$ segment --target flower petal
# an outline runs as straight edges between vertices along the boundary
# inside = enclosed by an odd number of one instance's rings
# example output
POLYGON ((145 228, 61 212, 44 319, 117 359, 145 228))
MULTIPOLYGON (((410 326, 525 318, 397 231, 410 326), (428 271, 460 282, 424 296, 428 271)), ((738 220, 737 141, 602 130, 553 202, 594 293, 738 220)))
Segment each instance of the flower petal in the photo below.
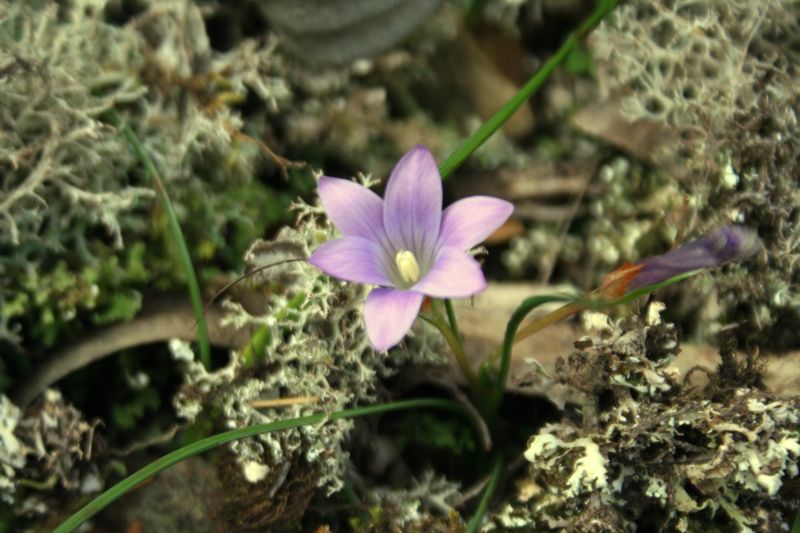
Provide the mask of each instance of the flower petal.
POLYGON ((423 294, 412 291, 407 291, 385 288, 374 288, 367 297, 365 307, 365 319, 367 334, 374 348, 379 351, 384 351, 400 342, 414 323, 424 298, 423 294))
POLYGON ((482 242, 506 221, 514 210, 513 204, 501 199, 485 196, 473 196, 458 201, 449 206, 443 213, 439 238, 440 246, 451 246, 461 250, 467 250, 482 242))
POLYGON ((480 266, 474 258, 464 251, 451 247, 443 247, 439 252, 433 267, 412 289, 434 297, 445 298, 458 298, 470 296, 483 290, 486 286, 486 281, 480 266))
POLYGON ((355 236, 380 241, 384 239, 383 220, 383 200, 374 192, 354 182, 344 179, 322 176, 318 181, 318 193, 328 217, 345 236, 355 236))
POLYGON ((442 209, 442 188, 441 179, 434 158, 427 148, 417 144, 396 165, 388 181, 384 197, 384 227, 390 240, 395 247, 411 251, 418 257, 431 253, 438 239, 442 209))
POLYGON ((329 275, 347 281, 362 283, 382 285, 392 285, 387 276, 380 244, 360 237, 345 237, 333 240, 324 243, 313 252, 308 262, 329 275))

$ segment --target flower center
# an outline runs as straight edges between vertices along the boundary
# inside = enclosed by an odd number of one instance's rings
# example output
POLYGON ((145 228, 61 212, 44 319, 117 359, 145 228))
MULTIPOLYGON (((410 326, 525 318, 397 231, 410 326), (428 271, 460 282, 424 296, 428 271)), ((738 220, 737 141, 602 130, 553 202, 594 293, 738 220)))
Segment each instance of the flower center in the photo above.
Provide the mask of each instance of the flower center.
POLYGON ((420 270, 416 258, 412 252, 407 250, 402 250, 396 254, 395 262, 401 277, 405 283, 412 284, 419 280, 420 274, 420 270))

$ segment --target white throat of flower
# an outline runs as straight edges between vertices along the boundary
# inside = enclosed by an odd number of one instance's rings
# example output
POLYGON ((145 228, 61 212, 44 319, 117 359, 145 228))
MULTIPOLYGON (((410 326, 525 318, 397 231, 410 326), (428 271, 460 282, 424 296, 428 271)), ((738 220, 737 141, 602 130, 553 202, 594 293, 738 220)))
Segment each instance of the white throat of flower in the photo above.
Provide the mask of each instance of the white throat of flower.
POLYGON ((418 282, 420 275, 420 269, 416 258, 412 252, 407 250, 402 250, 396 254, 395 262, 401 277, 405 283, 412 284, 418 282))

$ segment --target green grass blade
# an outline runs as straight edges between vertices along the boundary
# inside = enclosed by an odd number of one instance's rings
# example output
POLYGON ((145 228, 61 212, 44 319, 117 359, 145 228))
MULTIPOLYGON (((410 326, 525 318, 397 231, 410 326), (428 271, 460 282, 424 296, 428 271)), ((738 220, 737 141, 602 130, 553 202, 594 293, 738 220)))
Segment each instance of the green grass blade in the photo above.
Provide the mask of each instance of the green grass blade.
POLYGON ((151 179, 168 219, 169 228, 178 250, 187 281, 190 296, 197 324, 200 359, 207 370, 211 368, 210 346, 207 326, 204 315, 202 298, 199 285, 188 247, 169 196, 152 159, 133 130, 123 121, 119 113, 114 109, 107 113, 106 120, 118 129, 129 143, 137 157, 144 166, 151 179))
POLYGON ((499 406, 505 389, 505 385, 509 372, 512 349, 517 331, 527 315, 537 307, 544 304, 552 302, 567 302, 574 301, 574 297, 565 295, 537 295, 526 299, 521 303, 513 313, 507 324, 502 346, 497 381, 491 403, 489 412, 494 413, 499 406))
POLYGON ((508 102, 479 128, 438 167, 441 175, 444 180, 456 169, 498 129, 503 125, 524 102, 533 95, 565 60, 576 47, 617 5, 618 0, 600 0, 591 13, 583 22, 567 39, 556 52, 508 102))
POLYGON ((232 441, 267 433, 313 424, 323 423, 327 420, 336 420, 389 412, 393 411, 426 408, 443 409, 460 412, 465 411, 461 405, 453 401, 433 398, 422 398, 350 409, 330 413, 323 413, 251 426, 226 432, 197 441, 164 456, 124 479, 98 496, 70 517, 54 530, 54 533, 64 533, 72 531, 101 510, 147 479, 177 463, 190 457, 232 441))
POLYGON ((488 509, 489 504, 497 486, 502 470, 502 461, 499 455, 496 459, 491 472, 488 484, 474 515, 467 525, 466 533, 478 533, 482 521, 488 509))

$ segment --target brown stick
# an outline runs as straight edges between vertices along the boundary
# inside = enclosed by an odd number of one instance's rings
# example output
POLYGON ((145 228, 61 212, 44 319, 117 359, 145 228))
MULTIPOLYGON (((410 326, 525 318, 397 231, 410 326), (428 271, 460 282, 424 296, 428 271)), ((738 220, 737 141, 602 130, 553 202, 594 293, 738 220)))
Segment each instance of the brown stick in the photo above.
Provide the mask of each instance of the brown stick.
MULTIPOLYGON (((93 332, 56 352, 27 380, 12 393, 11 398, 19 407, 25 407, 39 394, 53 384, 72 372, 110 355, 131 347, 166 341, 173 338, 189 341, 197 340, 197 330, 193 327, 195 319, 190 302, 181 296, 161 297, 148 303, 133 321, 113 325, 93 332)), ((210 341, 213 345, 226 348, 237 348, 246 344, 254 331, 250 326, 240 329, 221 325, 222 309, 218 306, 210 306, 206 315, 210 341)))

